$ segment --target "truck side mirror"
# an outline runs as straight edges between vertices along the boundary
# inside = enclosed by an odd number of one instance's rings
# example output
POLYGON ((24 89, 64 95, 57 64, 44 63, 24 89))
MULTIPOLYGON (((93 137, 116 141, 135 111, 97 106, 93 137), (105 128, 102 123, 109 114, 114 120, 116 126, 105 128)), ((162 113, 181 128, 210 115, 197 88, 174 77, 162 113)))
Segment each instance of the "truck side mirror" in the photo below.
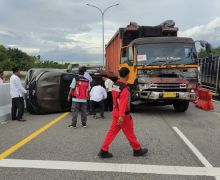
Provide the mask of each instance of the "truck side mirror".
POLYGON ((210 43, 206 43, 205 45, 205 49, 208 55, 209 54, 212 52, 211 44, 210 43))
POLYGON ((207 54, 210 54, 212 52, 211 48, 211 44, 206 41, 202 40, 198 41, 200 42, 201 47, 205 48, 207 54))

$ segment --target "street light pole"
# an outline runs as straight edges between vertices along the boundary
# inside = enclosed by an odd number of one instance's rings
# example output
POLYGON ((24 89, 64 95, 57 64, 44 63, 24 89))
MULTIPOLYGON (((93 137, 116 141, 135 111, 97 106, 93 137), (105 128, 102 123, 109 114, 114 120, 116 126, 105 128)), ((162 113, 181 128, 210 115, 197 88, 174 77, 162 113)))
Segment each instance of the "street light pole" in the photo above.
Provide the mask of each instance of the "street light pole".
POLYGON ((101 14, 102 18, 102 52, 103 66, 104 69, 105 65, 105 49, 104 45, 105 47, 104 40, 105 40, 104 37, 104 16, 107 11, 108 10, 113 7, 116 6, 120 5, 118 4, 116 4, 109 6, 103 10, 100 8, 92 4, 85 4, 88 6, 98 9, 101 14))
POLYGON ((105 66, 105 47, 104 38, 105 40, 104 35, 104 29, 105 31, 104 26, 104 13, 102 13, 102 54, 103 58, 102 56, 103 62, 103 70, 105 66))

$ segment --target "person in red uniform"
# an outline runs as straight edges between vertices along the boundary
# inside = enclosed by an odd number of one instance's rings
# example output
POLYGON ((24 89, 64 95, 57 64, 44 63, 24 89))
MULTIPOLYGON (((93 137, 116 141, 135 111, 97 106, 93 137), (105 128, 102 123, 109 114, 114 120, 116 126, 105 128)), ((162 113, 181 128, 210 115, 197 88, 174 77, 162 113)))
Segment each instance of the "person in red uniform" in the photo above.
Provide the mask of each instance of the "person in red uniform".
POLYGON ((113 86, 112 93, 113 101, 112 122, 109 130, 101 147, 100 151, 97 155, 101 158, 109 158, 113 157, 113 153, 109 153, 109 147, 117 135, 120 130, 122 129, 122 130, 130 144, 133 150, 133 156, 143 156, 147 154, 148 150, 149 149, 142 149, 140 144, 138 141, 134 132, 134 129, 133 120, 130 114, 130 93, 129 89, 127 85, 127 82, 129 78, 129 74, 130 72, 128 68, 124 67, 122 67, 119 71, 120 78, 113 86))

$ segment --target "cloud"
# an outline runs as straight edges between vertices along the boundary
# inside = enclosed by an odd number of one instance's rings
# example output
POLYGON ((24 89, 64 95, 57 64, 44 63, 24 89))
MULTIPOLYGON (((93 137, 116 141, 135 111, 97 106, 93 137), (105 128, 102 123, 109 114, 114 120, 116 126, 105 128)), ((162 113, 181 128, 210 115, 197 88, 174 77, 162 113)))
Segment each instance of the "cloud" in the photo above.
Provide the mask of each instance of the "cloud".
POLYGON ((215 18, 206 24, 198 25, 192 27, 183 31, 180 31, 180 36, 192 37, 196 40, 205 40, 211 42, 219 41, 220 39, 220 16, 215 18))
POLYGON ((110 5, 118 3, 121 5, 108 10, 105 15, 105 42, 106 44, 120 27, 125 27, 130 21, 134 21, 141 25, 156 25, 167 19, 175 19, 177 26, 181 29, 180 34, 186 36, 191 36, 195 39, 203 39, 220 46, 219 36, 220 12, 220 5, 219 0, 214 0, 210 1, 204 0, 152 0, 140 0, 136 1, 132 0, 109 0, 107 1, 99 0, 24 0, 20 1, 16 0, 0 0, 0 43, 8 46, 12 45, 21 49, 31 54, 36 55, 40 54, 45 59, 83 62, 86 61, 93 61, 102 62, 102 35, 101 16, 97 9, 86 6, 86 3, 94 4, 103 9, 110 5))
POLYGON ((20 47, 18 48, 25 52, 29 54, 37 54, 41 51, 40 50, 39 48, 32 48, 24 47, 20 47))
POLYGON ((5 31, 1 30, 0 31, 0 36, 11 36, 10 32, 5 31))

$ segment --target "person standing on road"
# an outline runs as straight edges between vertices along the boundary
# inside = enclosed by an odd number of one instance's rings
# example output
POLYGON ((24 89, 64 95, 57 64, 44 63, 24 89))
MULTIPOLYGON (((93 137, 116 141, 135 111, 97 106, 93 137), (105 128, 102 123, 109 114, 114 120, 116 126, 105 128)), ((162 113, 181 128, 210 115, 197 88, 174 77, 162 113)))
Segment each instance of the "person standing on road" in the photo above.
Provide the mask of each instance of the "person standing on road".
POLYGON ((105 101, 105 109, 106 111, 110 111, 111 112, 113 108, 112 93, 112 89, 114 82, 106 76, 104 76, 106 75, 102 76, 102 80, 104 81, 105 88, 107 92, 107 99, 105 101))
POLYGON ((3 84, 4 82, 4 72, 1 68, 0 70, 0 84, 3 84))
POLYGON ((87 123, 87 102, 89 90, 89 81, 85 78, 83 77, 84 73, 84 71, 81 67, 79 70, 79 76, 75 78, 74 77, 70 86, 70 90, 68 96, 68 101, 70 101, 72 96, 72 123, 68 126, 71 127, 76 128, 77 123, 77 119, 79 111, 81 111, 81 122, 83 127, 86 127, 87 123))
MULTIPOLYGON (((93 80, 90 74, 89 73, 88 71, 87 73, 87 68, 84 66, 81 67, 84 72, 84 76, 83 74, 84 78, 85 78, 89 81, 90 87, 91 89, 91 84, 93 81, 93 80)), ((88 114, 91 114, 91 103, 89 98, 87 101, 87 110, 88 114)))
POLYGON ((109 130, 101 147, 101 149, 98 155, 101 158, 109 158, 113 157, 113 153, 109 153, 109 147, 117 135, 120 130, 122 129, 122 130, 129 142, 133 150, 133 156, 143 156, 147 154, 148 150, 149 149, 142 149, 140 144, 138 141, 134 132, 134 129, 133 120, 130 114, 130 92, 127 83, 128 78, 129 80, 129 74, 130 72, 128 68, 124 67, 122 67, 119 71, 120 78, 114 85, 112 90, 113 102, 112 122, 109 130))
POLYGON ((19 68, 16 67, 12 69, 13 73, 13 74, 10 78, 10 93, 12 100, 12 106, 11 110, 12 120, 25 121, 27 121, 23 119, 24 109, 24 100, 23 95, 27 93, 27 92, 24 88, 21 82, 20 77, 20 72, 19 68))
POLYGON ((104 116, 105 104, 104 104, 106 97, 107 99, 107 94, 105 89, 100 85, 101 84, 97 82, 93 88, 91 89, 90 94, 90 98, 92 113, 93 116, 94 114, 94 118, 99 119, 97 118, 102 118, 102 119, 106 118, 104 116), (100 117, 96 115, 95 109, 96 105, 99 105, 100 115, 100 117))

